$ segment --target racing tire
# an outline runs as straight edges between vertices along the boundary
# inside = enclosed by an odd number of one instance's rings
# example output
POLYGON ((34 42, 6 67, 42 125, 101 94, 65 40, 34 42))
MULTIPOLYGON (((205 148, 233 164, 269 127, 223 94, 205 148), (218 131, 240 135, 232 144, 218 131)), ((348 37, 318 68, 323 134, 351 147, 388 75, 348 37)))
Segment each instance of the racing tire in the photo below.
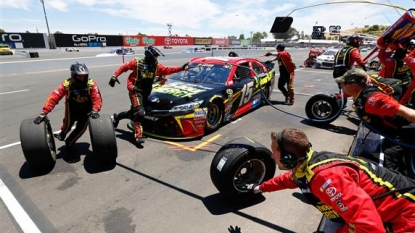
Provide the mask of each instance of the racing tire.
POLYGON ((36 170, 42 170, 53 169, 56 162, 56 148, 52 129, 49 122, 47 119, 39 124, 34 124, 34 118, 26 119, 21 122, 20 129, 20 135, 21 147, 26 161, 30 166, 36 170))
POLYGON ((245 137, 241 137, 230 141, 220 148, 213 158, 210 168, 210 176, 213 183, 224 199, 233 202, 242 202, 254 199, 258 195, 249 190, 242 188, 244 184, 259 184, 270 179, 274 176, 276 169, 276 165, 272 157, 272 152, 260 143, 245 137))
POLYGON ((94 157, 97 162, 102 164, 106 164, 115 163, 118 153, 116 140, 115 133, 112 120, 109 115, 101 115, 98 119, 89 118, 89 129, 92 148, 94 157))
POLYGON ((336 100, 338 99, 333 95, 322 94, 318 94, 311 97, 307 102, 305 107, 305 111, 308 118, 312 120, 313 122, 323 124, 327 124, 332 122, 338 118, 340 109, 340 100, 336 100))
POLYGON ((377 61, 372 61, 371 63, 370 61, 369 68, 372 70, 377 70, 379 66, 379 62, 377 61))
POLYGON ((206 117, 205 131, 208 133, 214 132, 215 131, 219 128, 223 121, 224 115, 224 111, 222 106, 218 104, 218 101, 214 101, 210 103, 207 110, 206 117))

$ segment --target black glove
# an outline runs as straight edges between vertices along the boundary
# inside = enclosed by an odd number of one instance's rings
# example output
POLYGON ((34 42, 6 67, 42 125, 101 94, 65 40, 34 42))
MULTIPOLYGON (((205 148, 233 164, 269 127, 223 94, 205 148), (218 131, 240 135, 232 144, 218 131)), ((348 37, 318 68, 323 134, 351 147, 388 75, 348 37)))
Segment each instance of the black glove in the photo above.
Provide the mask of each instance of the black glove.
POLYGON ((270 56, 273 55, 269 52, 268 52, 263 56, 270 56))
POLYGON ((116 76, 114 75, 112 76, 111 77, 109 83, 109 84, 112 88, 113 86, 114 88, 116 81, 119 85, 120 83, 116 76))
POLYGON ((35 125, 36 124, 39 124, 44 121, 47 115, 47 114, 43 112, 37 116, 34 120, 35 125))
POLYGON ((186 69, 186 67, 190 66, 189 65, 189 62, 186 62, 186 63, 182 65, 181 69, 182 71, 186 69))
POLYGON ((96 119, 100 117, 99 113, 97 111, 93 110, 89 113, 88 112, 88 116, 89 116, 94 119, 96 119))
POLYGON ((267 64, 274 62, 272 60, 268 60, 264 62, 267 64))

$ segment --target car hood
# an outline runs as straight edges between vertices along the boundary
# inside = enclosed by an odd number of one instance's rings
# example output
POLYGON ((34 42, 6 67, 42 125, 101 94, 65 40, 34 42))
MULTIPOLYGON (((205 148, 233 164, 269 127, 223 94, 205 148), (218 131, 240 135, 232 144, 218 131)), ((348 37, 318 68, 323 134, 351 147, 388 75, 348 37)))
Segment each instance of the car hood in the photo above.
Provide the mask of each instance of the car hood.
POLYGON ((150 95, 147 100, 147 107, 149 107, 153 110, 170 110, 174 106, 185 104, 195 101, 202 100, 204 96, 209 96, 209 93, 218 92, 225 85, 205 84, 191 83, 174 80, 168 80, 164 85, 156 84, 153 85, 153 89, 150 95))

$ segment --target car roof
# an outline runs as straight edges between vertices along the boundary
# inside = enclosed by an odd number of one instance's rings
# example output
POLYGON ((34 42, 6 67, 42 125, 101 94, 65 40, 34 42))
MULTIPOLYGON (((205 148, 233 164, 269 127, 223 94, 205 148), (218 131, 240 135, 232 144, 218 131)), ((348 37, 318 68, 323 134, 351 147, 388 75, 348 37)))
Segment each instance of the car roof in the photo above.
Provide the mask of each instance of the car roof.
POLYGON ((216 64, 222 64, 237 65, 242 63, 251 61, 256 60, 252 58, 234 57, 197 57, 191 60, 192 63, 197 63, 216 64))

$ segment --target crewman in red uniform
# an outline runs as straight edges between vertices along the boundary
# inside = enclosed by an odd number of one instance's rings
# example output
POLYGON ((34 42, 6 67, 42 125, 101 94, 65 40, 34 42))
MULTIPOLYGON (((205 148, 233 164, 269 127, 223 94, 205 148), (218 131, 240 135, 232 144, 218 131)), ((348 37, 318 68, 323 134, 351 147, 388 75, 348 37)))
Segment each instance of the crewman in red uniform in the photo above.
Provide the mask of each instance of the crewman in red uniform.
POLYGON ((294 82, 295 74, 294 72, 296 68, 294 63, 292 62, 291 55, 285 50, 285 46, 282 44, 278 44, 276 47, 277 53, 273 54, 269 52, 264 55, 267 56, 275 56, 275 58, 266 62, 272 62, 276 60, 278 61, 280 75, 278 81, 278 89, 281 91, 285 98, 285 104, 292 105, 294 104, 294 82), (288 89, 285 87, 287 85, 288 89))
POLYGON ((135 137, 136 144, 139 148, 144 141, 142 132, 143 130, 140 122, 145 115, 145 103, 152 90, 152 87, 156 76, 164 76, 179 72, 184 70, 188 70, 188 63, 186 63, 182 66, 172 67, 166 67, 161 64, 157 60, 160 55, 165 56, 160 50, 152 46, 146 46, 144 54, 144 58, 135 58, 121 65, 114 73, 111 77, 109 83, 110 87, 114 87, 116 82, 120 83, 117 78, 119 76, 123 73, 132 70, 127 79, 127 88, 131 104, 130 110, 113 114, 113 121, 115 129, 121 119, 129 119, 133 121, 134 125, 135 137))
POLYGON ((279 169, 288 171, 258 185, 254 184, 247 184, 245 188, 256 193, 278 191, 278 190, 299 188, 308 202, 317 208, 327 218, 336 222, 345 223, 335 233, 345 233, 356 232, 363 233, 386 232, 415 232, 415 181, 363 158, 353 157, 326 151, 319 152, 314 151, 305 133, 300 130, 290 128, 278 133, 271 132, 271 145, 272 155, 279 169))
POLYGON ((53 135, 58 139, 65 142, 67 149, 71 149, 74 144, 83 134, 87 128, 89 117, 95 118, 99 118, 99 112, 102 106, 102 97, 96 82, 92 79, 89 78, 89 71, 85 64, 83 64, 76 62, 70 66, 71 77, 60 84, 58 88, 51 93, 44 104, 42 112, 35 118, 34 123, 38 124, 45 120, 46 116, 51 112, 63 97, 66 97, 65 106, 65 114, 61 128, 61 133, 53 135), (66 135, 68 134, 75 122, 76 122, 76 127, 66 139, 66 135))

